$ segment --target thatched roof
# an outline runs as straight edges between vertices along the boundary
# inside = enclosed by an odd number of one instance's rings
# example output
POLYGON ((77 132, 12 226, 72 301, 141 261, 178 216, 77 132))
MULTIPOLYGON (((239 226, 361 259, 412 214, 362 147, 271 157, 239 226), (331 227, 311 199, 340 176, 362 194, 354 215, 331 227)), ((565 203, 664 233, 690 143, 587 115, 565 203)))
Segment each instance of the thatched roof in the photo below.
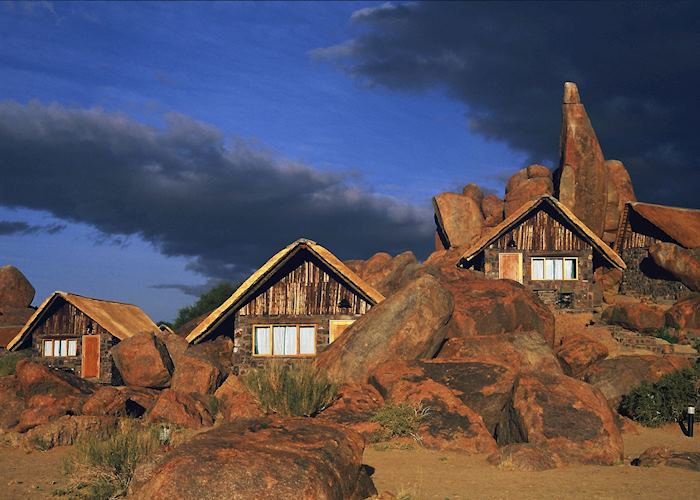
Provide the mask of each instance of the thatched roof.
POLYGON ((672 239, 678 244, 686 248, 696 248, 700 247, 700 210, 694 209, 682 208, 639 202, 628 202, 627 207, 658 228, 672 239))
POLYGON ((587 241, 610 263, 620 269, 626 269, 625 263, 615 251, 611 248, 579 219, 575 216, 571 210, 552 196, 545 195, 526 203, 469 247, 462 255, 459 261, 469 261, 485 248, 527 217, 530 213, 544 203, 549 205, 572 225, 583 239, 587 241))
POLYGON ((236 310, 243 305, 265 284, 270 277, 300 251, 307 250, 332 270, 356 293, 365 299, 371 306, 383 301, 384 296, 363 280, 327 249, 313 241, 302 238, 289 245, 271 258, 245 281, 224 303, 213 311, 192 330, 186 338, 190 343, 195 342, 207 335, 214 328, 232 311, 236 310))
POLYGON ((45 300, 15 337, 8 345, 8 349, 14 349, 20 346, 23 340, 32 329, 45 315, 49 311, 52 304, 59 300, 63 300, 71 304, 85 314, 115 337, 121 340, 142 332, 158 332, 159 328, 140 308, 134 305, 91 298, 64 292, 56 291, 45 300))

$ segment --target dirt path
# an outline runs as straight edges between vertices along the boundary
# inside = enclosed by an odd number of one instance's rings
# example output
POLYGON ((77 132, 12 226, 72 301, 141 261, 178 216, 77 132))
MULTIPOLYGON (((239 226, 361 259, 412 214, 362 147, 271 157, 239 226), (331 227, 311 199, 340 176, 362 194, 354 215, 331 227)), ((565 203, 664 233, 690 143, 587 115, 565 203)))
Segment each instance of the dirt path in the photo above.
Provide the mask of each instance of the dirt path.
POLYGON ((563 469, 533 473, 501 470, 488 464, 483 456, 471 456, 420 449, 378 451, 370 445, 365 452, 364 462, 375 469, 373 479, 379 492, 387 490, 413 500, 418 499, 550 499, 574 498, 587 499, 700 498, 700 473, 665 467, 649 468, 632 467, 629 462, 646 448, 653 446, 666 446, 679 451, 700 451, 700 436, 690 439, 683 436, 676 425, 657 430, 641 429, 639 435, 625 435, 625 461, 623 465, 609 467, 595 466, 574 466, 563 469))
POLYGON ((59 447, 46 452, 33 451, 29 452, 16 448, 4 447, 0 448, 0 498, 7 500, 57 498, 51 495, 53 491, 65 485, 67 480, 63 473, 63 460, 70 449, 69 447, 59 447))

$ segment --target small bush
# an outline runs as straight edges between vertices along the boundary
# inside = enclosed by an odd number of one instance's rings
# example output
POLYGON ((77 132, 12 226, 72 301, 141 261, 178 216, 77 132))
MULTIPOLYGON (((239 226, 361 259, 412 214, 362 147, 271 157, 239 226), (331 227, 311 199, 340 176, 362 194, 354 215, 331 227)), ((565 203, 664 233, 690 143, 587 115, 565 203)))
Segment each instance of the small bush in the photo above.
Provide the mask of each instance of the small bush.
POLYGON ((304 363, 296 363, 290 367, 278 361, 271 361, 261 368, 252 370, 243 376, 243 381, 249 389, 257 398, 266 412, 272 412, 287 416, 314 416, 327 407, 337 398, 337 385, 326 376, 318 372, 312 365, 304 363))
POLYGON ((664 327, 656 330, 653 334, 654 337, 662 339, 670 343, 671 344, 675 344, 679 342, 679 337, 671 334, 669 331, 668 327, 664 327))
POLYGON ((429 413, 429 408, 421 405, 416 407, 403 403, 401 404, 388 404, 379 409, 374 415, 371 420, 380 424, 382 431, 376 438, 380 440, 390 439, 396 437, 412 437, 419 441, 418 430, 422 422, 429 413))
POLYGON ((210 395, 207 402, 207 408, 212 417, 215 418, 219 412, 221 406, 220 401, 215 395, 210 395))
POLYGON ((91 436, 79 442, 65 463, 65 472, 71 476, 71 483, 67 489, 61 492, 78 497, 96 499, 109 499, 126 495, 136 467, 164 448, 158 427, 144 427, 132 421, 124 421, 117 431, 104 435, 91 436))
POLYGON ((8 352, 0 356, 0 377, 14 375, 16 370, 16 366, 19 361, 29 356, 30 354, 29 350, 25 350, 21 351, 13 352, 8 352))
POLYGON ((648 427, 657 427, 666 423, 678 421, 683 418, 685 408, 690 405, 697 405, 700 394, 698 386, 700 379, 700 370, 696 368, 679 370, 665 375, 653 384, 645 382, 634 388, 628 395, 624 396, 620 406, 620 413, 648 427))

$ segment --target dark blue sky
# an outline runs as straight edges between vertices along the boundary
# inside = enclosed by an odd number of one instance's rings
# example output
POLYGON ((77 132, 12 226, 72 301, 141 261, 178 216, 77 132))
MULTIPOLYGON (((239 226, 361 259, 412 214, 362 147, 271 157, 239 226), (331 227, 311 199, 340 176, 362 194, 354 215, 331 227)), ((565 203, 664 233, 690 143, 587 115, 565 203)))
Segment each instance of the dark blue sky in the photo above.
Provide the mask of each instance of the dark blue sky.
MULTIPOLYGON (((364 258, 381 249, 395 253, 410 248, 423 258, 432 246, 431 195, 475 182, 502 195, 503 179, 534 159, 552 166, 556 151, 561 83, 576 79, 603 143, 617 146, 610 158, 628 154, 642 179, 649 175, 649 158, 664 158, 681 169, 691 150, 681 141, 661 140, 649 155, 634 146, 656 132, 627 120, 628 138, 609 114, 666 124, 683 115, 675 100, 659 98, 665 88, 674 95, 697 81, 649 64, 647 81, 630 72, 628 81, 610 74, 615 61, 593 57, 606 40, 592 33, 588 49, 572 45, 568 51, 542 38, 543 22, 557 23, 556 16, 585 16, 535 4, 513 15, 513 6, 470 4, 440 5, 321 2, 317 3, 41 3, 0 4, 0 264, 17 264, 37 288, 37 301, 56 289, 140 304, 155 319, 173 319, 178 308, 194 300, 186 292, 215 280, 242 278, 283 246, 300 236, 314 238, 343 258, 364 258)), ((628 20, 628 34, 616 33, 618 65, 623 70, 635 36, 653 19, 663 25, 664 17, 654 12, 628 20)), ((678 35, 691 50, 696 40, 684 25, 658 28, 658 36, 678 35)), ((667 202, 677 194, 672 185, 664 195, 641 189, 647 200, 667 202)), ((625 12, 602 13, 616 20, 625 12)), ((594 15, 595 4, 583 14, 594 15)))

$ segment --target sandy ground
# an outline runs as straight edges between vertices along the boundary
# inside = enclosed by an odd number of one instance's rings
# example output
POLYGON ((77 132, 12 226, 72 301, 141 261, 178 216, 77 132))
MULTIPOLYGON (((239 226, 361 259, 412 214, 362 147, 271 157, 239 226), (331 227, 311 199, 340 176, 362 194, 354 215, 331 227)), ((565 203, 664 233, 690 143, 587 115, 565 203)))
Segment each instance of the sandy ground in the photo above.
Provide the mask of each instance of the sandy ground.
MULTIPOLYGON (((696 437, 691 439, 682 435, 676 425, 657 429, 638 428, 639 435, 625 434, 625 463, 618 466, 574 466, 557 470, 531 473, 501 470, 488 464, 484 456, 468 456, 454 453, 430 451, 419 447, 409 450, 392 449, 380 451, 370 444, 365 451, 364 463, 374 468, 373 479, 379 491, 391 491, 405 499, 555 499, 700 498, 700 473, 665 467, 649 468, 632 467, 629 462, 649 446, 667 446, 678 451, 700 451, 700 426, 696 430, 696 437)), ((8 500, 58 498, 51 495, 53 491, 65 485, 68 479, 63 473, 62 463, 70 448, 58 448, 45 452, 28 452, 13 448, 0 447, 0 498, 8 500)))
POLYGON ((625 462, 618 466, 573 466, 557 470, 538 472, 522 472, 501 470, 488 464, 483 456, 466 456, 453 453, 429 451, 424 449, 379 451, 370 445, 365 451, 364 462, 375 469, 373 479, 379 491, 389 491, 406 499, 561 499, 569 498, 584 499, 700 498, 700 473, 667 467, 645 468, 630 466, 629 462, 647 448, 653 446, 666 446, 679 451, 700 451, 700 434, 691 439, 683 436, 678 427, 674 425, 654 430, 639 428, 639 435, 625 434, 625 462))

